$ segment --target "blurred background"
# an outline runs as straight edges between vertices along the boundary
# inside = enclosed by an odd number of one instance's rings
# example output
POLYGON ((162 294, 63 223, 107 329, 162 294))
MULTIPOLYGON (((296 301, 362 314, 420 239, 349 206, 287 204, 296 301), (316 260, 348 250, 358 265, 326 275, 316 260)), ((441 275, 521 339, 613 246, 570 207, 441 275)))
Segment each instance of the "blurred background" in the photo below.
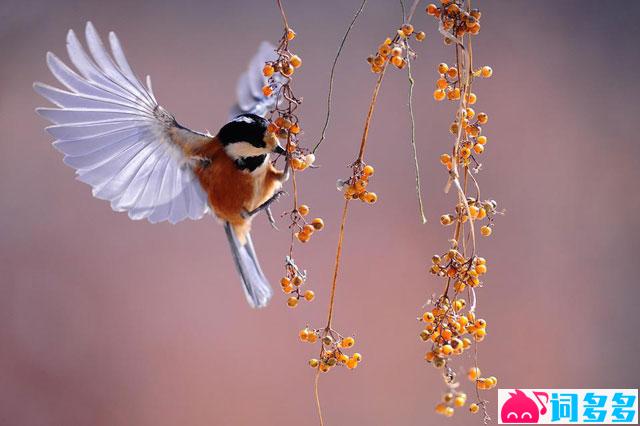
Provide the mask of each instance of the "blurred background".
MULTIPOLYGON (((175 225, 135 222, 96 199, 62 162, 34 109, 47 103, 32 91, 32 81, 56 83, 44 64, 48 49, 66 60, 65 35, 70 27, 81 33, 88 19, 104 34, 116 30, 138 75, 152 74, 157 99, 186 126, 216 133, 234 99, 235 81, 262 39, 276 41, 282 32, 279 12, 272 1, 3 0, 0 6, 0 127, 0 196, 0 425, 240 425, 317 424, 308 359, 317 356, 318 347, 297 342, 299 328, 324 326, 342 197, 335 189, 336 179, 350 175, 346 165, 354 159, 375 78, 364 60, 401 22, 398 2, 371 0, 353 31, 337 69, 332 122, 317 161, 321 168, 300 175, 301 198, 328 226, 307 245, 297 247, 296 258, 309 272, 309 285, 317 299, 291 310, 279 291, 268 308, 257 312, 246 306, 221 227, 212 218, 175 225)), ((637 117, 640 86, 637 79, 640 2, 607 8, 600 1, 477 1, 483 13, 482 30, 474 45, 475 63, 494 67, 494 77, 476 83, 477 109, 491 116, 483 131, 489 138, 479 179, 484 194, 506 209, 491 237, 480 240, 479 251, 490 262, 485 287, 479 292, 478 311, 488 322, 488 337, 478 348, 482 372, 499 377, 499 387, 584 388, 637 387, 640 380, 636 360, 640 347, 637 331, 639 222, 637 117)), ((426 273, 432 254, 446 250, 451 231, 440 226, 437 219, 454 204, 454 195, 444 195, 445 174, 437 156, 449 149, 453 104, 432 101, 437 63, 453 61, 452 50, 444 47, 422 2, 413 24, 428 34, 414 63, 416 128, 428 225, 419 224, 409 137, 406 72, 391 70, 386 77, 374 116, 366 160, 377 168, 372 184, 381 199, 374 207, 353 204, 347 226, 343 267, 339 278, 334 325, 343 334, 354 334, 364 361, 357 370, 336 369, 321 378, 320 394, 327 425, 356 423, 369 425, 480 424, 481 418, 464 411, 446 421, 432 411, 444 387, 439 373, 422 360, 428 346, 418 340, 420 307, 443 284, 426 273)), ((284 1, 289 20, 298 35, 292 47, 305 61, 294 81, 295 92, 304 97, 302 117, 306 143, 316 143, 324 116, 329 71, 337 46, 360 1, 284 1)), ((272 230, 263 216, 254 221, 254 239, 266 273, 277 286, 288 244, 288 232, 272 230)), ((485 393, 494 420, 497 395, 495 390, 485 393)), ((276 215, 291 206, 288 197, 275 206, 276 215)))

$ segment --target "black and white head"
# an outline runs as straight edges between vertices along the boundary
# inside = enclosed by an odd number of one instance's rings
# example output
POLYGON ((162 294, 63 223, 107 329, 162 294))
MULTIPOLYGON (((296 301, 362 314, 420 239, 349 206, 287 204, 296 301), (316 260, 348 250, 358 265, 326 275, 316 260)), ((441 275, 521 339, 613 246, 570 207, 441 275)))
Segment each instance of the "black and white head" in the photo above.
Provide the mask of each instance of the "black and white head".
POLYGON ((236 163, 239 168, 246 169, 252 171, 259 167, 266 162, 270 153, 285 154, 284 149, 279 145, 277 137, 272 133, 267 131, 268 125, 268 121, 264 118, 254 114, 241 114, 225 125, 220 130, 218 134, 219 141, 223 144, 225 151, 236 163))

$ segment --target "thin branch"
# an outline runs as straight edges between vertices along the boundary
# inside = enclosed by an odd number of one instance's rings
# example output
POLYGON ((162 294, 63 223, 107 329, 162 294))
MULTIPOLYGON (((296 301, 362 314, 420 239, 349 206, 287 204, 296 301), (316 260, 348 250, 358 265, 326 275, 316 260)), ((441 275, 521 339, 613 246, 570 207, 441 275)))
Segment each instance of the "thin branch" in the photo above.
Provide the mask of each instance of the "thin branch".
POLYGON ((356 22, 359 16, 363 10, 368 0, 363 0, 359 8, 356 12, 352 20, 343 37, 336 55, 333 62, 330 74, 328 95, 327 100, 327 111, 324 124, 321 133, 320 139, 314 147, 311 153, 315 153, 320 144, 325 140, 326 134, 326 130, 330 121, 331 107, 335 69, 340 56, 349 34, 356 22))
POLYGON ((415 121, 413 107, 413 90, 415 82, 412 75, 410 55, 407 55, 407 63, 409 86, 408 99, 408 103, 411 127, 411 143, 413 151, 414 164, 416 179, 416 191, 419 207, 420 216, 422 224, 426 224, 427 220, 425 216, 422 196, 419 165, 415 137, 415 121))

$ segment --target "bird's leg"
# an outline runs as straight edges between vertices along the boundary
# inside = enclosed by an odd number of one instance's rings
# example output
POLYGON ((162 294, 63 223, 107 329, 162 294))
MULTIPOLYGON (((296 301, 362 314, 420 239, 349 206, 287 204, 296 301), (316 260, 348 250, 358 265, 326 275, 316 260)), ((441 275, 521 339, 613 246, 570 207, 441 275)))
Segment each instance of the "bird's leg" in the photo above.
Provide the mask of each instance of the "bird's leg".
POLYGON ((277 227, 270 207, 268 206, 265 210, 265 212, 269 221, 269 222, 271 225, 275 230, 279 230, 277 227))
POLYGON ((279 190, 267 200, 259 206, 252 211, 244 212, 243 215, 244 218, 248 218, 252 217, 259 212, 264 210, 267 214, 272 225, 275 227, 275 222, 272 215, 270 210, 270 206, 273 202, 277 200, 283 195, 287 193, 283 190, 279 190))

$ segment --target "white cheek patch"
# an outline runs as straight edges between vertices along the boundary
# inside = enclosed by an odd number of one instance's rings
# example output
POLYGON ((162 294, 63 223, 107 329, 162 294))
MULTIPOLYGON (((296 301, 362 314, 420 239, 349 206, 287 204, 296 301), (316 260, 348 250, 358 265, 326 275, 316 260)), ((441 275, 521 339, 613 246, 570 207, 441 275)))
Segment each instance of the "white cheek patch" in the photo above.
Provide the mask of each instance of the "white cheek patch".
POLYGON ((247 142, 238 142, 229 144, 225 148, 225 152, 232 158, 236 159, 240 158, 257 156, 262 155, 270 151, 266 148, 258 148, 247 142))

